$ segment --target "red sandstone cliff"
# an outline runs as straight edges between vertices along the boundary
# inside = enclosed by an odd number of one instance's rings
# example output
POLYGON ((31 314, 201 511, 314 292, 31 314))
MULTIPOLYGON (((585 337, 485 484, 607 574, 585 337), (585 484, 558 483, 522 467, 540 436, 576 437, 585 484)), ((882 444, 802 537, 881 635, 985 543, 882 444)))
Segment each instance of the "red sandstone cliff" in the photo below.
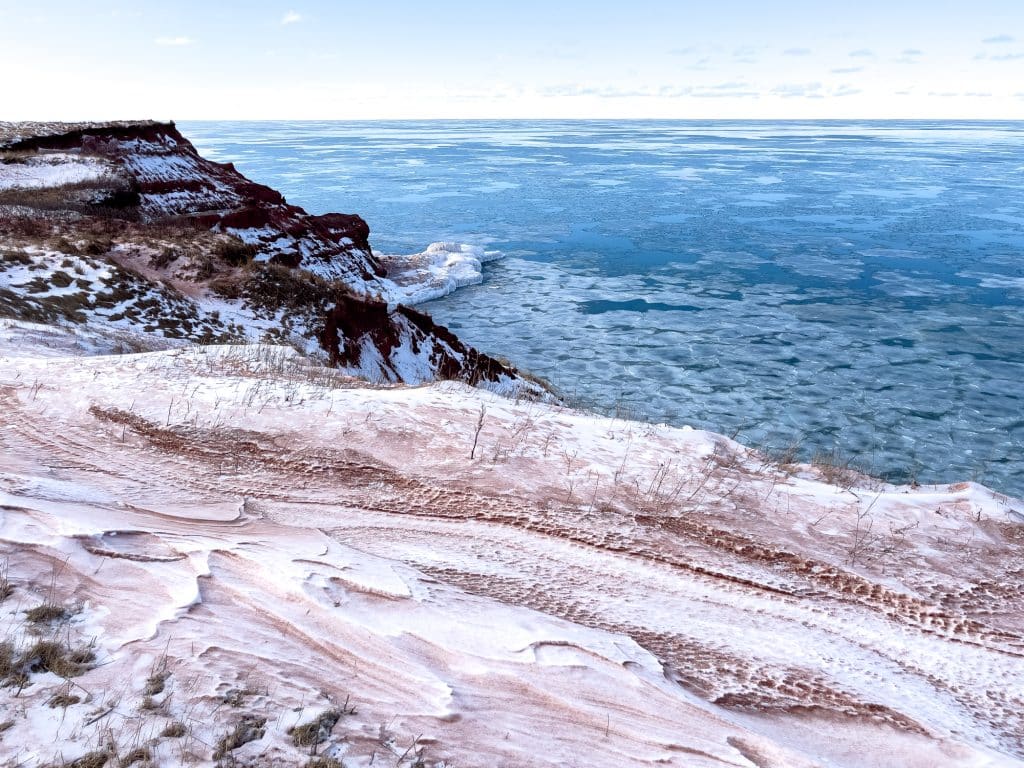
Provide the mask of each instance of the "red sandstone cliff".
POLYGON ((68 299, 64 288, 59 303, 50 300, 53 291, 28 291, 11 270, 0 270, 0 313, 34 320, 114 323, 148 333, 200 341, 275 340, 322 351, 328 362, 369 380, 416 383, 439 378, 460 380, 502 391, 540 394, 540 388, 507 365, 469 347, 422 312, 381 302, 391 284, 369 245, 369 226, 358 215, 337 213, 313 215, 286 201, 278 191, 245 178, 233 165, 206 160, 172 123, 128 122, 76 124, 25 123, 0 126, 0 239, 35 254, 29 269, 57 274, 55 264, 82 258, 77 270, 115 273, 68 299))

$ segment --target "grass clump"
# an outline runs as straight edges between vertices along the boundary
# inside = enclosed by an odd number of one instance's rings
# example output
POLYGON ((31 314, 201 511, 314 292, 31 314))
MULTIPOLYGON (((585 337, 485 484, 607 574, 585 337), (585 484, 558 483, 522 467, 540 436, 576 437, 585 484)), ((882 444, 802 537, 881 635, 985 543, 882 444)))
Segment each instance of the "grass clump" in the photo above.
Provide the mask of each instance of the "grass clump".
POLYGON ((132 765, 138 762, 145 762, 150 760, 151 755, 149 749, 144 747, 137 747, 129 752, 119 760, 119 766, 123 767, 132 765))
POLYGON ((68 693, 63 693, 53 696, 48 703, 48 705, 51 709, 62 708, 66 708, 75 704, 77 704, 82 700, 79 696, 68 693))
POLYGON ((6 679, 14 673, 16 667, 15 652, 14 645, 8 641, 0 642, 0 680, 6 679))
POLYGON ((293 727, 289 731, 295 746, 302 747, 316 746, 326 740, 343 713, 341 709, 332 709, 323 713, 311 722, 300 726, 293 727))
POLYGON ((214 249, 214 253, 220 258, 230 264, 236 266, 240 266, 248 263, 253 260, 258 253, 258 249, 255 245, 248 244, 235 237, 229 237, 218 242, 214 249))
POLYGON ((817 469, 824 481, 843 490, 847 490, 870 478, 854 466, 851 458, 842 456, 838 449, 833 449, 829 451, 817 451, 811 459, 812 466, 817 469))
POLYGON ((329 757, 315 757, 306 763, 305 768, 345 768, 344 764, 340 761, 329 757))
POLYGON ((70 613, 65 607, 52 603, 44 603, 26 611, 26 620, 33 624, 48 624, 58 620, 62 620, 69 617, 70 613))
POLYGON ((10 641, 0 642, 0 686, 22 688, 28 684, 28 675, 16 653, 14 645, 10 641))
MULTIPOLYGON (((59 768, 103 768, 114 756, 113 751, 108 748, 88 753, 73 761, 59 763, 59 768)), ((58 764, 50 767, 53 768, 58 768, 58 764)))
POLYGON ((166 671, 159 671, 152 674, 148 677, 143 692, 145 696, 152 696, 162 694, 165 688, 166 681, 169 677, 170 673, 166 671))
POLYGON ((2 602, 12 595, 15 589, 10 580, 8 574, 8 565, 6 559, 0 566, 0 602, 2 602))
POLYGON ((40 640, 17 656, 13 646, 10 642, 0 643, 0 685, 23 687, 28 683, 29 675, 33 673, 50 672, 66 679, 79 676, 88 670, 95 659, 95 655, 91 649, 86 648, 74 649, 65 643, 52 640, 40 640))
POLYGON ((228 755, 232 751, 250 742, 263 738, 265 731, 266 719, 252 715, 243 715, 232 730, 220 739, 213 756, 216 761, 228 755))
POLYGON ((180 738, 186 735, 187 729, 185 725, 177 720, 167 725, 160 734, 161 737, 170 738, 180 738))
POLYGON ((338 301, 347 292, 341 283, 333 283, 302 268, 290 268, 284 265, 267 263, 258 265, 250 272, 244 286, 244 291, 253 307, 269 312, 276 312, 282 307, 295 311, 316 307, 326 307, 338 301))

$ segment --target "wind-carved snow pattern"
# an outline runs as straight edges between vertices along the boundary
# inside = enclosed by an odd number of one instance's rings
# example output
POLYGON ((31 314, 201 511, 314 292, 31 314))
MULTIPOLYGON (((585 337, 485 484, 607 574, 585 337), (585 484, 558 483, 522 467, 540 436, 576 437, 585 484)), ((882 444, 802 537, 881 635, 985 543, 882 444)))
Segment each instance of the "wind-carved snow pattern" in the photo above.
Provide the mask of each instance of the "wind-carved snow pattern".
POLYGON ((141 743, 156 765, 213 765, 216 746, 242 725, 252 739, 226 750, 234 764, 304 765, 309 758, 288 730, 342 709, 317 749, 349 766, 389 764, 422 750, 427 765, 586 766, 1007 766, 1024 764, 1024 595, 1020 557, 1023 504, 972 484, 917 488, 886 485, 836 466, 785 465, 712 433, 599 418, 551 405, 508 401, 455 382, 414 388, 367 386, 276 346, 200 347, 121 357, 68 358, 27 342, 7 320, 0 336, 0 392, 6 427, 0 431, 0 537, 10 591, 0 608, 16 660, 34 640, 26 611, 50 603, 67 612, 48 631, 95 656, 70 678, 30 668, 20 688, 0 688, 0 760, 28 766, 70 762, 113 741, 120 756, 141 743))

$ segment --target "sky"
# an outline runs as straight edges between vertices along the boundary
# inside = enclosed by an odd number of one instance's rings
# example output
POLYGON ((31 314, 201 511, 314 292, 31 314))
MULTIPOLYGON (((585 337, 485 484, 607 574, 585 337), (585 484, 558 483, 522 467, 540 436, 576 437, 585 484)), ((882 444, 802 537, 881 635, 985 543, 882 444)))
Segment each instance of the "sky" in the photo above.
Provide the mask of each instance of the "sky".
POLYGON ((883 118, 1024 119, 1024 0, 632 0, 628 2, 569 0, 417 0, 226 2, 187 0, 156 3, 95 0, 91 2, 0 0, 0 119, 362 119, 513 118, 856 119, 883 118))

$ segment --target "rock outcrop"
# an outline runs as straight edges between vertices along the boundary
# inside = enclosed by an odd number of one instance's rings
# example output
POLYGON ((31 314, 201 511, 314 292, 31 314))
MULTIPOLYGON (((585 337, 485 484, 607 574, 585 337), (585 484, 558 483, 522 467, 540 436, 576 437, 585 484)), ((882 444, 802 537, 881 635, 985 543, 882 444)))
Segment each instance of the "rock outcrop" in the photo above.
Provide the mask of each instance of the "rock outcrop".
POLYGON ((131 123, 68 125, 41 124, 24 129, 17 139, 0 146, 10 152, 68 153, 109 162, 112 178, 125 184, 123 200, 134 202, 143 221, 154 223, 171 219, 189 219, 211 230, 229 233, 256 247, 268 260, 292 267, 302 267, 319 276, 343 281, 355 290, 386 274, 369 249, 369 227, 359 216, 339 214, 312 216, 297 206, 289 205, 281 194, 272 188, 250 181, 232 166, 205 159, 172 123, 131 123))

